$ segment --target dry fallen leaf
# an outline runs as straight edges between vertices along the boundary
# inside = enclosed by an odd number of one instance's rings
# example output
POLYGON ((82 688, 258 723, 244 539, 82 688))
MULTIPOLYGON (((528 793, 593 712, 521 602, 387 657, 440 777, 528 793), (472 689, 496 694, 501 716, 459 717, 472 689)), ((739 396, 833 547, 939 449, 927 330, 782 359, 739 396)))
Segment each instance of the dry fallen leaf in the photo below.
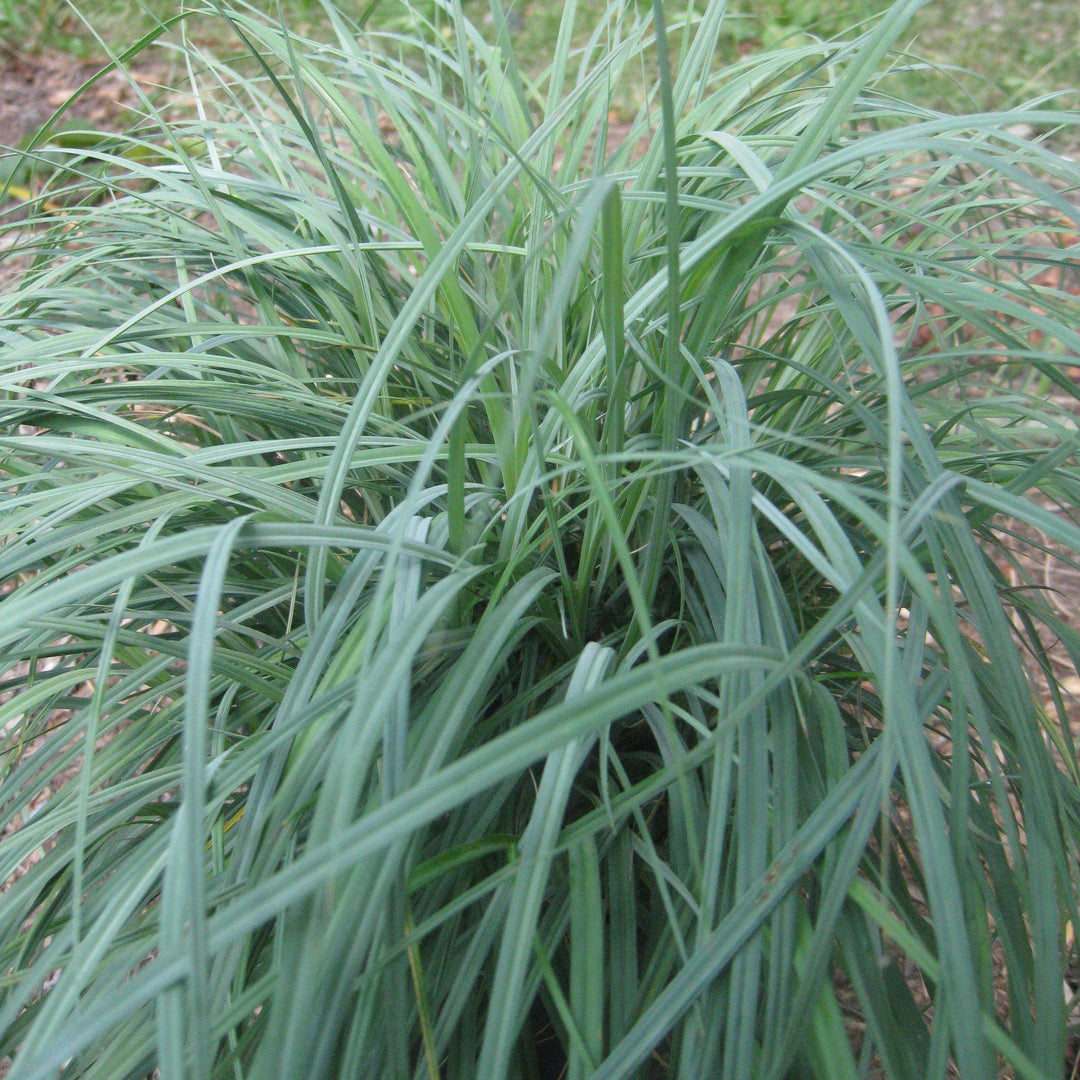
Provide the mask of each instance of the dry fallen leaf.
POLYGON ((46 98, 47 104, 52 107, 57 108, 63 105, 74 95, 75 91, 69 88, 60 88, 50 92, 46 98))

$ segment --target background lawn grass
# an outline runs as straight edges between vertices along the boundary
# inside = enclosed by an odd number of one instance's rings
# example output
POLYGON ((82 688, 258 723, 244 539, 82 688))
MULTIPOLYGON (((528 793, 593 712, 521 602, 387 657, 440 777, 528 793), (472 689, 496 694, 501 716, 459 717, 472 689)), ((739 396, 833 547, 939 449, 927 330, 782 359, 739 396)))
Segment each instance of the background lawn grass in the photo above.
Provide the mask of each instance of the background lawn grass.
MULTIPOLYGON (((1064 101, 1074 108, 1080 88, 1080 5, 1071 0, 994 0, 985 4, 964 0, 934 0, 913 17, 908 38, 913 52, 956 72, 949 76, 907 78, 903 85, 904 96, 932 107, 969 111, 1009 106, 1043 93, 1069 92, 1064 101)), ((750 50, 800 44, 811 34, 825 38, 845 33, 886 11, 889 0, 732 0, 729 19, 718 41, 717 62, 729 62, 750 50)), ((102 51, 94 36, 62 0, 0 0, 0 36, 14 43, 62 50, 77 58, 101 58, 102 51)), ((128 0, 88 0, 76 6, 113 49, 122 49, 157 22, 176 14, 181 5, 173 0, 141 0, 135 12, 128 0)), ((547 64, 555 46, 562 5, 537 1, 504 4, 517 53, 538 72, 547 64)), ((416 29, 417 19, 399 0, 344 0, 339 9, 353 18, 367 13, 370 28, 408 33, 416 29)), ((318 0, 256 0, 255 6, 272 14, 279 11, 295 31, 319 37, 328 33, 328 22, 318 0)), ((605 11, 601 0, 580 0, 576 40, 582 42, 605 11)), ((220 36, 220 25, 205 19, 192 19, 188 31, 207 44, 220 36)), ((467 0, 465 7, 480 28, 492 31, 493 22, 485 0, 467 0)), ((668 21, 674 24, 695 8, 680 0, 665 5, 668 21)), ((423 15, 436 18, 437 4, 421 2, 410 6, 423 15)), ((643 13, 649 8, 646 0, 636 0, 643 13)))

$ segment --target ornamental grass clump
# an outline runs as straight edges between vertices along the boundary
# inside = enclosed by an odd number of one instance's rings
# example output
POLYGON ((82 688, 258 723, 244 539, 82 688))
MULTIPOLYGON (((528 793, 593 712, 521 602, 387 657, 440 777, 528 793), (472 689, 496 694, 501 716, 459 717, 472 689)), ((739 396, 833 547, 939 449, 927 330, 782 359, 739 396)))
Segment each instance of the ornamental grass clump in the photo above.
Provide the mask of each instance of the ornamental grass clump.
POLYGON ((1048 559, 1077 560, 1077 164, 1054 152, 1080 119, 1059 109, 948 117, 890 97, 889 66, 917 0, 903 0, 863 36, 760 54, 715 70, 721 2, 664 27, 646 8, 614 2, 588 37, 568 3, 549 64, 517 56, 499 5, 486 37, 457 2, 416 9, 414 34, 375 32, 328 9, 329 42, 304 41, 238 1, 219 12, 235 56, 180 47, 190 110, 167 122, 148 98, 127 134, 29 150, 49 167, 3 239, 22 272, 0 295, 3 527, 1 553, 0 1030, 11 1078, 775 1078, 1062 1076, 1072 1002, 1066 974, 1078 912, 1078 770, 1064 668, 1080 657, 1076 630, 1026 578, 1016 536, 1036 529, 1048 559), (628 125, 609 106, 629 85, 644 103, 628 125), (1050 146, 1016 134, 1054 124, 1050 146))

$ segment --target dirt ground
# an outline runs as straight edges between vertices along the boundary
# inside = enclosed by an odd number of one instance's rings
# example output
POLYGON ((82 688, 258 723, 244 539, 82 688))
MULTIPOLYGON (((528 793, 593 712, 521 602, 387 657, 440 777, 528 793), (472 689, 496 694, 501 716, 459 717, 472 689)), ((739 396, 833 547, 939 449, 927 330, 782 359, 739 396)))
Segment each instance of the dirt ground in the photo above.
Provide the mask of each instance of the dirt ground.
MULTIPOLYGON (((78 63, 61 55, 39 54, 30 56, 4 49, 0 54, 0 145, 14 147, 35 133, 99 68, 95 63, 78 63)), ((102 79, 76 101, 66 114, 71 122, 107 129, 123 122, 124 115, 135 96, 129 83, 119 72, 113 72, 102 79)))

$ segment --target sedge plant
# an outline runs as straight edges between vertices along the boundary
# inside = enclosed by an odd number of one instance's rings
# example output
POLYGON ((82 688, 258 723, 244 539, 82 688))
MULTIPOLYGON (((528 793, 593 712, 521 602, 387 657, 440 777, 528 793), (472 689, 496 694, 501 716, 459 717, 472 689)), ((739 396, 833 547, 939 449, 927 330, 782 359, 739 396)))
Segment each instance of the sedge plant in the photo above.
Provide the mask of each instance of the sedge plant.
POLYGON ((147 97, 127 133, 74 146, 5 229, 5 259, 19 264, 0 296, 0 478, 3 489, 0 619, 0 1032, 12 1079, 85 1078, 763 1078, 1061 1077, 1072 1013, 1067 971, 1077 912, 1078 774, 1066 670, 1080 655, 1075 628, 1025 576, 1024 530, 1064 566, 1080 557, 1076 441, 1078 165, 1057 152, 1078 118, 1054 108, 953 117, 908 104, 889 93, 913 0, 902 0, 860 36, 713 63, 725 5, 711 2, 664 24, 663 9, 615 1, 584 35, 568 2, 549 58, 519 57, 500 3, 485 33, 451 0, 413 11, 414 30, 376 31, 325 7, 330 39, 313 43, 236 0, 209 10, 236 51, 205 54, 170 25, 190 108, 171 120, 147 97), (609 104, 629 84, 642 107, 624 124, 609 104))

